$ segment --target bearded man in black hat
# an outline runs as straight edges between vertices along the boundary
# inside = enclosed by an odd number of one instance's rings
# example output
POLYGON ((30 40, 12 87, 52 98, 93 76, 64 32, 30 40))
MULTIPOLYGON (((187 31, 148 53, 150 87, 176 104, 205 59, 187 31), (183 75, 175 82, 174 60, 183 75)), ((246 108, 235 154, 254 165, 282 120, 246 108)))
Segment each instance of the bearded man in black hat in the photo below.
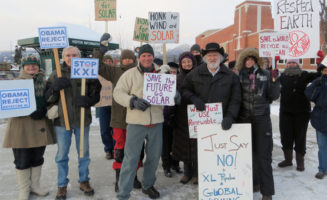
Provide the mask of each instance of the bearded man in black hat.
POLYGON ((240 107, 241 99, 241 91, 239 78, 223 64, 225 52, 223 47, 222 47, 217 43, 208 43, 202 52, 204 63, 193 70, 188 74, 184 80, 182 87, 182 97, 186 99, 190 104, 194 104, 197 110, 204 111, 206 103, 214 103, 221 102, 223 107, 223 113, 222 128, 226 130, 230 129, 233 123, 237 118, 240 107))

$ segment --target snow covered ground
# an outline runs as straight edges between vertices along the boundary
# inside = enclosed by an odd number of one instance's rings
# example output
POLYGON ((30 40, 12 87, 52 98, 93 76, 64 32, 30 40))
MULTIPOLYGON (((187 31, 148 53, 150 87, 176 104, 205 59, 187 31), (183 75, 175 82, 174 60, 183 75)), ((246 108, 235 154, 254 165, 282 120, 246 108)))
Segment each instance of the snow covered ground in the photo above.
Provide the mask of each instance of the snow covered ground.
MULTIPOLYGON (((273 165, 276 195, 272 196, 274 200, 305 200, 309 199, 316 200, 323 200, 327 199, 327 178, 323 180, 319 180, 313 177, 317 171, 318 164, 317 155, 317 149, 315 130, 309 125, 307 137, 307 154, 305 160, 305 172, 300 172, 296 171, 295 166, 283 169, 277 167, 277 163, 283 159, 283 155, 281 150, 280 137, 278 126, 278 122, 279 104, 273 104, 271 110, 272 115, 274 140, 273 165)), ((114 185, 115 177, 112 167, 112 160, 109 161, 105 159, 99 129, 98 119, 94 119, 91 127, 90 140, 91 157, 90 172, 91 184, 95 190, 95 194, 93 198, 85 197, 79 189, 78 181, 77 158, 74 141, 71 148, 69 165, 70 167, 69 175, 70 183, 68 187, 68 194, 67 199, 76 200, 86 199, 99 200, 115 199, 114 185)), ((165 178, 161 164, 157 171, 157 178, 156 187, 161 193, 161 199, 166 200, 184 200, 197 199, 197 187, 191 183, 184 185, 178 182, 182 175, 173 174, 173 178, 165 178)), ((0 200, 12 200, 17 198, 17 184, 13 159, 12 150, 8 149, 0 148, 0 200)), ((43 186, 50 190, 50 194, 46 197, 31 196, 31 200, 54 200, 57 188, 56 184, 57 168, 54 160, 57 147, 55 144, 47 147, 45 155, 45 161, 41 181, 43 186)), ((131 200, 138 200, 149 199, 139 190, 134 190, 131 195, 131 200)), ((0 125, 0 143, 2 144, 6 126, 6 122, 0 125)), ((262 196, 258 193, 254 193, 254 200, 259 200, 262 196)), ((142 167, 138 172, 139 180, 144 172, 142 167)))

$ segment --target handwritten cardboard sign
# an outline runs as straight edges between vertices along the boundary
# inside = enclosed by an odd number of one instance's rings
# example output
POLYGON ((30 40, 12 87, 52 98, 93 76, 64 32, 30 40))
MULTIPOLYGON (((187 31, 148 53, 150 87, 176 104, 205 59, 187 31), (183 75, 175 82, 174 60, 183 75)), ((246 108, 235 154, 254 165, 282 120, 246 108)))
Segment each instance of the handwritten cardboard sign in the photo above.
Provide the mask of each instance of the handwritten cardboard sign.
POLYGON ((274 0, 273 12, 274 20, 274 26, 275 31, 285 31, 289 33, 289 58, 309 58, 316 57, 316 53, 320 46, 320 33, 319 12, 320 8, 319 1, 315 0, 274 0))
POLYGON ((96 105, 95 103, 94 107, 98 107, 111 106, 112 104, 112 83, 109 81, 105 79, 100 75, 98 75, 98 79, 100 82, 102 86, 100 93, 100 100, 96 105))
POLYGON ((71 78, 78 78, 93 79, 97 79, 98 77, 99 60, 98 59, 82 58, 72 58, 71 73, 71 78))
POLYGON ((116 21, 116 12, 117 14, 116 7, 116 0, 94 0, 95 10, 95 20, 98 21, 116 21))
POLYGON ((251 132, 251 124, 233 124, 232 128, 227 131, 223 131, 220 125, 216 124, 212 124, 210 125, 203 125, 198 127, 199 132, 197 141, 198 143, 198 169, 199 191, 199 199, 202 200, 224 199, 253 200, 252 170, 252 155, 251 132))
POLYGON ((176 75, 165 74, 151 73, 144 73, 144 81, 143 94, 143 98, 148 101, 151 105, 166 105, 171 106, 175 104, 174 99, 176 92, 176 75))
POLYGON ((43 49, 63 48, 69 46, 67 31, 66 27, 42 27, 38 29, 39 34, 39 38, 40 48, 43 49))
POLYGON ((8 118, 22 116, 30 115, 32 112, 36 110, 36 106, 34 90, 34 85, 33 80, 2 80, 0 83, 0 118, 8 118))
POLYGON ((143 18, 139 18, 137 17, 135 21, 134 33, 133 38, 134 41, 144 42, 148 42, 149 38, 149 34, 148 19, 143 18))
POLYGON ((322 60, 321 64, 325 66, 327 66, 327 56, 324 56, 326 57, 322 60))
POLYGON ((222 119, 222 104, 220 103, 210 103, 206 104, 206 110, 201 112, 195 109, 197 108, 193 105, 188 105, 187 108, 188 118, 188 122, 189 132, 190 138, 197 138, 198 136, 198 126, 208 124, 216 124, 221 123, 222 119))
POLYGON ((179 41, 179 13, 175 12, 149 12, 149 42, 152 43, 178 43, 179 41))
POLYGON ((280 58, 287 58, 289 53, 289 35, 288 33, 276 32, 267 32, 263 33, 259 33, 259 53, 260 57, 271 57, 280 56, 280 58))

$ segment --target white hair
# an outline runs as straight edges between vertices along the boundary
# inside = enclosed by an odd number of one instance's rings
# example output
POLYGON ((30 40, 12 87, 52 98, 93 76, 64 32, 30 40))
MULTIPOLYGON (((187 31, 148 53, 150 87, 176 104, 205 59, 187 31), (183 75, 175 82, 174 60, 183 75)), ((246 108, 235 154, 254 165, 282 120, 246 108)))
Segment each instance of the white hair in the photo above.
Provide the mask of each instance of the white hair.
POLYGON ((64 48, 62 52, 62 58, 64 58, 64 56, 68 50, 73 49, 77 52, 78 56, 81 57, 81 53, 79 49, 77 47, 73 46, 69 46, 65 48, 64 48))

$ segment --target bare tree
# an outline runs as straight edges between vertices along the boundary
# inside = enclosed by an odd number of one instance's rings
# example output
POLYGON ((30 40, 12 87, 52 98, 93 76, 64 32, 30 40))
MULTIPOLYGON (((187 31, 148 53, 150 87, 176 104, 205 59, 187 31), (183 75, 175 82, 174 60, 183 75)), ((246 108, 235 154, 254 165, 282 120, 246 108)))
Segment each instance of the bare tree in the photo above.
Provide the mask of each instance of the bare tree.
POLYGON ((327 42, 327 11, 326 0, 319 0, 320 6, 321 4, 320 18, 320 22, 321 32, 320 32, 322 40, 322 49, 325 54, 326 54, 327 50, 327 46, 326 48, 327 42))

